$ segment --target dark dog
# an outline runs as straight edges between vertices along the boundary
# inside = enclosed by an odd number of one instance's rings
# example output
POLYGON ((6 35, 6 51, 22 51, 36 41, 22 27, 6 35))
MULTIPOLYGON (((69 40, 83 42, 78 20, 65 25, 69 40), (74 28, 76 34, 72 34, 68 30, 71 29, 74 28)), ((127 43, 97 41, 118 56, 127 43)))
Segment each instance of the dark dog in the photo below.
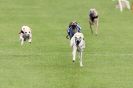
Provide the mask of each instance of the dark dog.
POLYGON ((89 12, 89 21, 91 32, 93 33, 92 25, 94 25, 95 29, 96 36, 98 33, 98 29, 99 17, 97 12, 96 9, 90 9, 89 12))

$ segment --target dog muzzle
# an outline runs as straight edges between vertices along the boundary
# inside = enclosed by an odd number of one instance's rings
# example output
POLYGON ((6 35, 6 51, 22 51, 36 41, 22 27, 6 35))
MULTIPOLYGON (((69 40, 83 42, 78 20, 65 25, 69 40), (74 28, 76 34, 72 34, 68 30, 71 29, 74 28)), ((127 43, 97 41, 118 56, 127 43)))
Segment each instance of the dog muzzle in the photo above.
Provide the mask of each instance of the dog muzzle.
POLYGON ((76 40, 76 44, 78 47, 81 41, 80 40, 76 40))

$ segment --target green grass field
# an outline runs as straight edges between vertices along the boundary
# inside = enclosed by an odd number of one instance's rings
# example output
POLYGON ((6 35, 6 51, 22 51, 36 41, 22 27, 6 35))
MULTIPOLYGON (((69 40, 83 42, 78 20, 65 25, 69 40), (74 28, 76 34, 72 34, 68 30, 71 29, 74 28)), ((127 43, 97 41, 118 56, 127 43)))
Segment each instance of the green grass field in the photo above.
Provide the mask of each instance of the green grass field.
POLYGON ((133 12, 126 10, 121 13, 119 10, 114 8, 115 3, 110 0, 0 0, 0 88, 133 88, 133 25, 133 12), (71 49, 69 45, 69 40, 65 39, 66 33, 66 29, 70 21, 77 20, 82 27, 82 31, 85 35, 86 47, 84 54, 83 62, 84 66, 83 68, 80 68, 78 58, 75 64, 72 63, 71 49), (88 23, 88 11, 91 7, 94 7, 98 10, 100 18, 99 31, 99 36, 91 35, 88 23), (19 38, 18 33, 22 25, 26 25, 31 26, 33 35, 33 40, 32 44, 25 43, 24 46, 20 46, 19 38))

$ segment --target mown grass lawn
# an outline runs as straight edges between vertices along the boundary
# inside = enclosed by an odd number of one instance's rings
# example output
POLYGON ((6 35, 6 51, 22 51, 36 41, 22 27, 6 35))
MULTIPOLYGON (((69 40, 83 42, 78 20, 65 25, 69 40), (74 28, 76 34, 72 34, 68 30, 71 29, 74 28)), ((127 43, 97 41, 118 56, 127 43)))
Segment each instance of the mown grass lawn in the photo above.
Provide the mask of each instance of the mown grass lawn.
POLYGON ((0 88, 133 88, 132 80, 133 80, 133 46, 133 19, 133 12, 126 10, 122 14, 119 10, 114 8, 114 2, 107 0, 70 0, 7 0, 0 0, 0 88), (66 30, 69 22, 73 20, 77 20, 82 27, 82 31, 85 35, 86 47, 84 54, 84 66, 82 69, 79 65, 78 58, 75 64, 72 63, 71 49, 69 46, 69 40, 65 39, 66 34, 66 30), (91 35, 88 23, 88 11, 91 7, 94 7, 98 10, 100 19, 99 30, 99 36, 91 35), (18 33, 22 25, 27 25, 32 28, 33 36, 33 40, 32 44, 25 43, 25 46, 20 46, 19 40, 18 33))

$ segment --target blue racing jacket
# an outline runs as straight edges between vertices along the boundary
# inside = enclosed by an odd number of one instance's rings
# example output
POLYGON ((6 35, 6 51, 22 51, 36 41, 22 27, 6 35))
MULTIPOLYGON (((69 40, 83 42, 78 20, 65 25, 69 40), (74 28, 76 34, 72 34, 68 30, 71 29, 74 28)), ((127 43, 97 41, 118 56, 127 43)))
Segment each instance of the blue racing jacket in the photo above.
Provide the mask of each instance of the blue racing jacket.
POLYGON ((74 29, 73 30, 71 26, 69 27, 68 27, 67 31, 68 35, 70 38, 71 39, 76 32, 80 32, 81 31, 81 27, 77 24, 76 28, 74 29))

